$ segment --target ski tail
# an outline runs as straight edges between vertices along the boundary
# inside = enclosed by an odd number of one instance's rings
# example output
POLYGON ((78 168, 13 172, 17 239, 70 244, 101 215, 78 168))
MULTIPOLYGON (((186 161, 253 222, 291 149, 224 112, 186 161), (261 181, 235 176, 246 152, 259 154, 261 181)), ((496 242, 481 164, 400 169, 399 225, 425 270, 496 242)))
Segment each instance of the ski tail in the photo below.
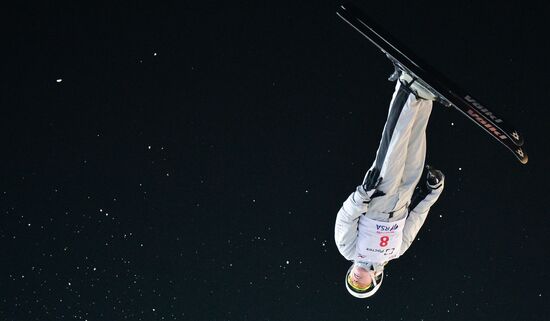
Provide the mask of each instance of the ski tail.
POLYGON ((445 106, 454 108, 462 113, 473 122, 511 151, 522 164, 528 163, 528 157, 522 146, 524 141, 517 131, 513 130, 503 131, 505 122, 476 101, 475 99, 468 95, 464 96, 458 95, 451 91, 446 92, 442 94, 432 88, 431 86, 420 79, 418 79, 426 88, 436 94, 438 97, 437 101, 441 104, 445 106), (450 99, 445 98, 450 96, 450 99))
POLYGON ((484 117, 486 122, 492 126, 498 129, 511 140, 517 146, 522 146, 524 142, 523 136, 516 130, 508 127, 506 122, 501 118, 496 115, 481 104, 475 99, 469 95, 463 95, 461 98, 464 103, 468 105, 473 109, 475 109, 478 113, 484 117))

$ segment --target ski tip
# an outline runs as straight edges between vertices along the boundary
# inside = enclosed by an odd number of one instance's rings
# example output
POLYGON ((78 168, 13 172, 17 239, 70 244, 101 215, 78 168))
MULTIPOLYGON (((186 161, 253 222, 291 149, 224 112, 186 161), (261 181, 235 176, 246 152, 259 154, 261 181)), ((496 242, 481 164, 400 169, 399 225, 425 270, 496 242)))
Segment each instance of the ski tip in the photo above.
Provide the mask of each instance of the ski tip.
POLYGON ((515 151, 514 151, 516 156, 520 162, 520 163, 525 164, 529 163, 528 162, 528 156, 525 152, 521 147, 517 147, 515 151))
POLYGON ((347 11, 347 6, 348 4, 347 3, 339 5, 337 11, 336 10, 337 14, 341 14, 339 13, 347 11))
POLYGON ((520 160, 521 164, 526 165, 528 162, 528 157, 524 157, 526 158, 520 160))
POLYGON ((337 13, 337 14, 342 15, 352 15, 356 14, 361 11, 354 5, 351 3, 347 2, 338 6, 337 13))

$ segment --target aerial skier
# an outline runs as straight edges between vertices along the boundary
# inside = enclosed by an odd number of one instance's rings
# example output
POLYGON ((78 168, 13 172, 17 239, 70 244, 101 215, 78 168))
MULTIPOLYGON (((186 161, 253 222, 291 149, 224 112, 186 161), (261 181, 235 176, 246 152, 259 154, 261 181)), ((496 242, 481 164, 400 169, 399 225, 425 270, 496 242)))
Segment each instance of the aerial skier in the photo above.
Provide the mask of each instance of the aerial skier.
POLYGON ((397 80, 379 147, 374 162, 367 172, 363 181, 343 204, 337 215, 335 226, 335 241, 339 251, 345 258, 353 262, 345 277, 345 285, 349 293, 358 298, 370 297, 378 290, 383 281, 385 265, 391 260, 399 257, 407 251, 425 220, 431 207, 438 199, 444 188, 444 176, 442 172, 429 166, 425 166, 426 144, 426 137, 425 133, 433 102, 437 97, 408 73, 397 68, 390 80, 397 80), (426 179, 421 181, 424 169, 426 169, 426 179))
POLYGON ((388 37, 355 7, 346 4, 339 7, 336 14, 383 52, 396 68, 390 80, 397 81, 389 112, 375 160, 362 182, 343 204, 337 215, 335 227, 335 240, 340 253, 347 259, 353 262, 345 277, 346 288, 354 297, 365 298, 371 296, 377 291, 382 283, 384 266, 391 260, 399 257, 407 251, 424 222, 431 207, 438 199, 444 189, 444 176, 442 172, 429 166, 424 166, 426 151, 425 131, 434 101, 446 107, 452 107, 468 118, 512 153, 521 164, 528 163, 528 156, 523 147, 524 138, 519 131, 468 94, 448 83, 434 72, 415 61, 414 57, 388 37), (426 180, 421 180, 424 167, 426 171, 426 180))

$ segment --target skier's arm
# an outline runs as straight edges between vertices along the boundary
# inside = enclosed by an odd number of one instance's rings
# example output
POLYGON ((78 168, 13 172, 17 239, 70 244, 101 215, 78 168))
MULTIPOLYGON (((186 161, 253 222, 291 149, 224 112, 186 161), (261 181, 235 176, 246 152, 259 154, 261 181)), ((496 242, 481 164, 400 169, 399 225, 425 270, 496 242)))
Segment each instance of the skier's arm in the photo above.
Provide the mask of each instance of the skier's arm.
POLYGON ((440 186, 435 189, 430 189, 426 187, 427 191, 424 192, 419 189, 420 197, 418 204, 412 208, 406 220, 403 232, 403 239, 400 252, 402 256, 407 250, 415 239, 426 218, 431 207, 437 200, 441 194, 444 188, 444 180, 442 180, 440 186))
POLYGON ((368 203, 374 198, 385 195, 385 193, 377 189, 383 178, 379 176, 380 170, 375 167, 367 172, 362 185, 359 185, 343 204, 337 215, 335 226, 335 241, 339 251, 347 260, 353 260, 355 255, 355 249, 358 233, 358 223, 361 215, 366 213, 368 207, 368 203))
POLYGON ((361 187, 358 187, 357 190, 352 193, 343 204, 338 213, 336 218, 335 229, 335 241, 339 251, 346 259, 353 260, 355 253, 355 249, 358 232, 358 223, 360 216, 366 212, 368 207, 368 203, 364 203, 366 195, 362 191, 361 187))

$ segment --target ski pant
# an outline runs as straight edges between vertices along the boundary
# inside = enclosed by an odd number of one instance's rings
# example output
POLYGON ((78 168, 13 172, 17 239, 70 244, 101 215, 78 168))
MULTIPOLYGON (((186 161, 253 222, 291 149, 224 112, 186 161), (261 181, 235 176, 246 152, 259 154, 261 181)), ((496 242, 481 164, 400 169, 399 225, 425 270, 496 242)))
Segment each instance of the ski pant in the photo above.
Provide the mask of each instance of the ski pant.
POLYGON ((426 128, 432 108, 432 100, 417 99, 414 95, 397 80, 390 106, 388 116, 382 135, 375 159, 370 169, 376 168, 380 170, 381 182, 377 189, 385 193, 385 195, 374 199, 370 202, 366 216, 376 220, 387 221, 399 220, 407 215, 407 208, 417 184, 422 174, 424 166, 426 153, 426 128))

